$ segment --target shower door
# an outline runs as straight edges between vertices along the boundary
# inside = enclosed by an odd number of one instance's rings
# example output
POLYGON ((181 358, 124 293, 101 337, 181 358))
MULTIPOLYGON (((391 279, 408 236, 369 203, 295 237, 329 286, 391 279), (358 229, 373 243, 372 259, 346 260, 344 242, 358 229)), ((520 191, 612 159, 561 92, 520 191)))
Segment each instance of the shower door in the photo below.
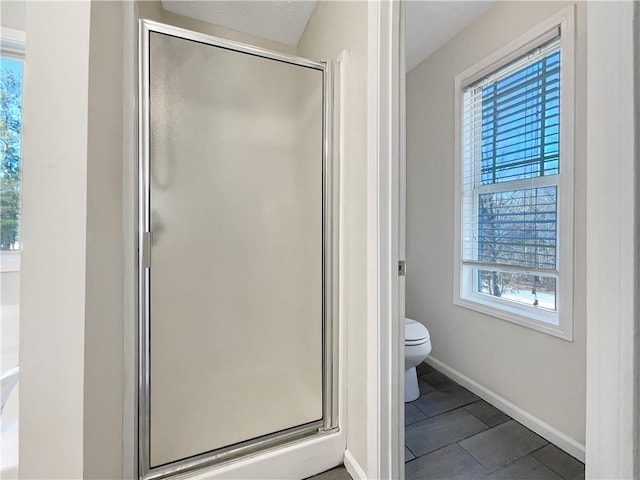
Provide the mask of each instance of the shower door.
POLYGON ((325 64, 279 54, 143 20, 141 24, 140 238, 140 332, 139 453, 141 477, 151 478, 230 459, 336 427, 334 380, 334 333, 328 307, 330 226, 327 208, 327 73, 325 64))

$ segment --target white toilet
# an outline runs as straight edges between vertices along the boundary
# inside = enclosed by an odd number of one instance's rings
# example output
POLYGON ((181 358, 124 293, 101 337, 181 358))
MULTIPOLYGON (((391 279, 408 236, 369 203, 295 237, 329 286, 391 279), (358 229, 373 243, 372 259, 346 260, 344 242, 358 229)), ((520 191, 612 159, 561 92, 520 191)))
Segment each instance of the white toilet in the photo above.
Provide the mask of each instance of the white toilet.
POLYGON ((418 322, 409 318, 405 318, 405 402, 410 402, 416 400, 420 396, 416 368, 430 353, 432 349, 429 332, 425 326, 418 322))

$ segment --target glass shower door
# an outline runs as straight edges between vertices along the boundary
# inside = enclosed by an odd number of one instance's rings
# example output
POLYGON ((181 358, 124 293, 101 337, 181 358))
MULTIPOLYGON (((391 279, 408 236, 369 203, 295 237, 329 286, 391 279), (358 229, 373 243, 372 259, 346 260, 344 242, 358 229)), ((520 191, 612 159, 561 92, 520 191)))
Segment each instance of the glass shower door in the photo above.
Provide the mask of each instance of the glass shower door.
POLYGON ((140 428, 143 471, 243 447, 288 432, 322 428, 324 415, 325 323, 325 191, 324 64, 302 63, 195 34, 185 37, 184 32, 149 22, 146 26, 143 47, 143 99, 140 214, 141 226, 141 394, 140 428))

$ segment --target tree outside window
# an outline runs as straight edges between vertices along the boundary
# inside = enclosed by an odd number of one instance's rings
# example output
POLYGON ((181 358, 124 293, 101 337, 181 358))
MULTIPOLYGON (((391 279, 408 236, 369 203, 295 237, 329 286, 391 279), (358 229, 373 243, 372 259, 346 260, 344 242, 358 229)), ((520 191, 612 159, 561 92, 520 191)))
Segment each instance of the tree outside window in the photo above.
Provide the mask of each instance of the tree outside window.
POLYGON ((19 250, 20 221, 21 135, 22 76, 23 65, 21 60, 3 57, 0 62, 0 178, 0 250, 19 250))

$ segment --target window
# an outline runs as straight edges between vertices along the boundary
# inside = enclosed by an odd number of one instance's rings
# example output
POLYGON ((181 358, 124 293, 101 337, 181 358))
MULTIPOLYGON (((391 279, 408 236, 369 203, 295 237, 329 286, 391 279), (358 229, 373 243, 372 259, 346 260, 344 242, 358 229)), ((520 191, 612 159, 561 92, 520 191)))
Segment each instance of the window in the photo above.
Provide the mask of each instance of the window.
POLYGON ((573 38, 572 10, 566 10, 562 16, 551 20, 500 52, 455 78, 458 116, 456 129, 457 157, 456 222, 457 234, 455 303, 485 313, 568 339, 572 338, 573 155, 573 38))
MULTIPOLYGON (((21 153, 21 133, 22 87, 23 65, 22 51, 8 46, 7 42, 3 39, 0 61, 0 251, 18 251, 20 247, 20 219, 21 153)), ((10 258, 3 255, 4 260, 12 263, 10 258)))
POLYGON ((0 373, 2 377, 2 414, 0 421, 2 452, 0 477, 4 474, 8 477, 17 476, 18 466, 18 436, 19 410, 18 399, 19 379, 20 285, 20 219, 21 179, 21 124, 22 86, 25 33, 3 27, 0 31, 0 283, 2 287, 0 298, 0 336, 2 337, 0 373))

